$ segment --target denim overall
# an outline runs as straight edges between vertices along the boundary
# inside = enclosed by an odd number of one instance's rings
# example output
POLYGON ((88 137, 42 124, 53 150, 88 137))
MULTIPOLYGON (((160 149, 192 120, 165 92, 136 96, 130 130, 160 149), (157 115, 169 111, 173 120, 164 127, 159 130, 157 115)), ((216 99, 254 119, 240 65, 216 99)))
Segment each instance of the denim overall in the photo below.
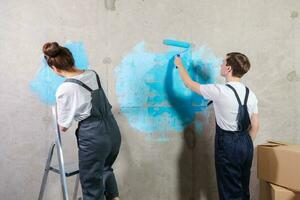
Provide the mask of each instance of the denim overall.
POLYGON ((229 131, 221 129, 217 124, 216 126, 215 149, 215 163, 219 196, 219 200, 249 200, 250 198, 249 188, 250 172, 253 156, 253 145, 252 140, 249 134, 249 130, 251 123, 247 107, 247 102, 249 94, 249 90, 246 86, 246 94, 244 104, 242 105, 239 97, 235 89, 231 85, 227 84, 228 87, 233 90, 239 105, 238 116, 237 114, 238 130, 236 131, 229 131))

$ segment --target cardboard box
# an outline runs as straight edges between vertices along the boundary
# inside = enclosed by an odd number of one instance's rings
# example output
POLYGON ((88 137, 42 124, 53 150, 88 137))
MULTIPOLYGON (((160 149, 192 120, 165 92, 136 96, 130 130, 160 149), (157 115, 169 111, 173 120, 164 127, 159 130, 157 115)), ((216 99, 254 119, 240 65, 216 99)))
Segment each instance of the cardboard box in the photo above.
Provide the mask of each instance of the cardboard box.
POLYGON ((260 187, 259 200, 271 200, 271 189, 270 184, 265 181, 261 180, 260 181, 260 187))
POLYGON ((282 186, 296 192, 300 192, 300 145, 291 145, 275 142, 269 142, 263 145, 259 145, 257 149, 257 172, 258 178, 271 183, 282 186))
POLYGON ((271 192, 272 200, 300 200, 300 193, 297 193, 282 187, 281 187, 273 184, 269 184, 271 185, 271 192))
POLYGON ((278 186, 261 180, 260 183, 260 200, 300 200, 300 193, 296 193, 283 187, 278 186))

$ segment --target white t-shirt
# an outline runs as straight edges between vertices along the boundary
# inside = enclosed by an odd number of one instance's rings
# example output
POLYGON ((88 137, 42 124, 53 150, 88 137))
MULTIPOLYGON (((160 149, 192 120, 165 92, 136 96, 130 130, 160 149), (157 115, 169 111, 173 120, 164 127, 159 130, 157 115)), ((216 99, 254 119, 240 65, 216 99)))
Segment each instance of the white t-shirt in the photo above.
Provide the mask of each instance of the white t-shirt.
MULTIPOLYGON (((237 121, 238 107, 239 105, 233 90, 224 84, 202 84, 201 87, 200 92, 203 96, 205 98, 213 101, 214 110, 215 110, 216 121, 219 127, 224 130, 233 131, 237 131, 237 121)), ((249 89, 249 94, 247 104, 250 119, 253 113, 258 113, 258 101, 254 93, 249 89)), ((245 85, 239 82, 228 82, 227 84, 231 85, 237 92, 242 104, 244 104, 244 102, 246 91, 245 85)))
MULTIPOLYGON (((90 116, 92 107, 91 100, 91 92, 76 83, 68 82, 63 82, 58 88, 56 92, 57 113, 58 117, 58 124, 63 127, 68 128, 71 126, 73 119, 77 121, 83 120, 90 116)), ((98 89, 98 86, 95 72, 90 70, 86 70, 85 72, 79 75, 71 77, 71 78, 79 80, 85 84, 93 90, 98 89)))

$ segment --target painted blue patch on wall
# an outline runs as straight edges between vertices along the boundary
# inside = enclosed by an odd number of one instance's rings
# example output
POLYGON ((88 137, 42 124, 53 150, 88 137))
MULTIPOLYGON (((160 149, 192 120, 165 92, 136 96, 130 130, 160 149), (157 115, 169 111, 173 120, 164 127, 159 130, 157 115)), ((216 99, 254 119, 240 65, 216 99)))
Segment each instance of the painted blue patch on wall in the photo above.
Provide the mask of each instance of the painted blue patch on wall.
MULTIPOLYGON (((37 95, 40 100, 45 103, 51 105, 55 104, 55 96, 56 90, 58 87, 65 79, 55 74, 49 67, 46 62, 44 58, 42 58, 42 64, 35 77, 30 83, 30 88, 33 93, 37 95)), ((79 42, 67 42, 64 46, 69 49, 72 53, 75 60, 75 66, 76 66, 81 69, 87 69, 88 67, 88 59, 83 43, 79 42)))
MULTIPOLYGON (((179 75, 178 71, 174 66, 174 55, 182 51, 182 49, 174 49, 165 53, 151 53, 145 49, 145 42, 141 42, 135 46, 133 50, 124 57, 121 64, 117 68, 115 72, 117 77, 116 91, 120 105, 121 112, 126 116, 131 126, 142 132, 150 133, 157 132, 182 131, 185 126, 193 122, 196 113, 206 109, 207 101, 201 96, 186 88, 179 75)), ((200 48, 186 51, 181 57, 189 73, 194 80, 200 83, 214 83, 219 73, 219 69, 222 59, 215 56, 210 49, 201 46, 200 48)))

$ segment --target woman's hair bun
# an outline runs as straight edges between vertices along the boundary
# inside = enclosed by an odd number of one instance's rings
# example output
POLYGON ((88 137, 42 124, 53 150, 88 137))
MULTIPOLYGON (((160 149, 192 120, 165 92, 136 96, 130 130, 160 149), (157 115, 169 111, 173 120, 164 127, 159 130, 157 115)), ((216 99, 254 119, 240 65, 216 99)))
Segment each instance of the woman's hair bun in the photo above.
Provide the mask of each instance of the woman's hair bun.
POLYGON ((61 48, 57 42, 49 42, 45 44, 44 44, 43 48, 43 52, 46 56, 51 57, 55 57, 60 53, 61 49, 61 48))

